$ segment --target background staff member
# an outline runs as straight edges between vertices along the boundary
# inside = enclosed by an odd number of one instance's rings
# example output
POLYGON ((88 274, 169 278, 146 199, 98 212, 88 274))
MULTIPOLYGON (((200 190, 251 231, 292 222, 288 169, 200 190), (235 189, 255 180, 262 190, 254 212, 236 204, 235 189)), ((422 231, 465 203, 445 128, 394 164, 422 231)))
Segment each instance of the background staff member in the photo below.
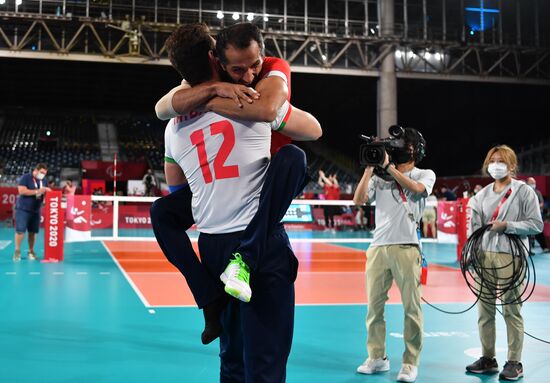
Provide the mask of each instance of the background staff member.
MULTIPOLYGON (((490 149, 486 156, 483 166, 483 172, 490 175, 495 181, 484 188, 471 199, 468 205, 471 211, 471 217, 468 235, 485 225, 492 224, 491 229, 484 233, 482 244, 482 268, 493 268, 492 273, 484 273, 485 278, 498 279, 499 283, 510 280, 519 263, 518 254, 512 254, 509 242, 503 233, 519 235, 527 250, 529 245, 527 236, 542 232, 543 224, 535 191, 523 182, 511 178, 516 174, 518 166, 516 154, 511 148, 505 145, 499 145, 490 149)), ((491 292, 484 292, 485 299, 478 300, 478 319, 479 333, 482 346, 482 358, 465 367, 467 371, 473 373, 485 373, 498 372, 498 366, 495 356, 496 330, 495 319, 495 296, 492 303, 487 301, 491 292)), ((521 314, 522 303, 511 303, 503 306, 503 312, 508 338, 508 360, 499 376, 500 379, 516 380, 523 376, 523 367, 520 361, 523 345, 524 326, 521 314)), ((515 302, 520 296, 524 284, 521 284, 503 294, 503 302, 515 302)), ((496 285, 496 280, 490 280, 489 285, 496 285)), ((480 286, 486 291, 489 287, 484 285, 480 286)))
POLYGON ((16 222, 15 245, 15 251, 13 257, 13 261, 17 262, 21 260, 21 244, 23 240, 25 232, 28 231, 28 260, 37 260, 34 247, 36 236, 39 230, 40 218, 40 211, 43 201, 44 194, 52 189, 42 186, 46 184, 45 177, 47 173, 47 166, 43 163, 38 163, 33 171, 25 174, 19 179, 18 186, 18 196, 16 204, 16 211, 15 218, 16 222))

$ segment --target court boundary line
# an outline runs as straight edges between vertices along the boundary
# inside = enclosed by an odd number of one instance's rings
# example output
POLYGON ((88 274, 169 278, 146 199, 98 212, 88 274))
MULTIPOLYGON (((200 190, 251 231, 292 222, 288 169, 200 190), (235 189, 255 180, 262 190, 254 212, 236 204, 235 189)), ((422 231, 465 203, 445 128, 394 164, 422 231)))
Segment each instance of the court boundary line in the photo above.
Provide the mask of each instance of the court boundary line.
POLYGON ((151 306, 141 291, 131 279, 126 271, 122 267, 116 258, 108 247, 103 240, 101 243, 113 261, 117 266, 119 270, 125 278, 143 304, 147 308, 154 308, 154 306, 151 306))
MULTIPOLYGON (((371 238, 290 238, 289 239, 291 243, 360 243, 370 243, 374 240, 371 238)), ((117 237, 116 239, 112 237, 105 237, 92 237, 91 241, 106 241, 125 242, 129 241, 144 242, 156 242, 156 237, 117 237)), ((441 243, 434 239, 429 239, 422 239, 421 242, 424 243, 441 243)), ((190 241, 194 243, 198 242, 198 237, 190 237, 190 241)), ((447 243, 450 244, 455 244, 453 243, 447 243)))
MULTIPOLYGON (((366 302, 357 303, 352 303, 296 303, 295 306, 298 307, 323 306, 365 306, 365 308, 368 308, 368 303, 366 302)), ((196 305, 157 305, 153 306, 150 306, 150 308, 160 308, 164 309, 177 308, 196 308, 196 305)), ((471 302, 438 302, 432 304, 443 305, 472 305, 473 301, 471 302)), ((385 305, 402 305, 402 302, 386 302, 385 305)), ((545 301, 538 301, 534 302, 530 302, 535 304, 544 303, 550 303, 545 301)), ((421 306, 430 307, 430 306, 422 301, 421 306)))

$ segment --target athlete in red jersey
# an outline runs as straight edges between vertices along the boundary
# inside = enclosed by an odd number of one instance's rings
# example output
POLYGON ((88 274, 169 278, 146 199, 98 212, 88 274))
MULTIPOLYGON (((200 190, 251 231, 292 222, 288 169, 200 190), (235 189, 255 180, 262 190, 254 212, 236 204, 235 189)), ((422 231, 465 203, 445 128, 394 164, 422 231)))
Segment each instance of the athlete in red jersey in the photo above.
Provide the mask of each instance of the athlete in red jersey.
MULTIPOLYGON (((176 116, 186 114, 194 110, 206 110, 215 112, 228 117, 259 121, 273 121, 279 109, 286 99, 290 101, 291 77, 290 65, 283 59, 263 56, 263 47, 254 44, 246 55, 241 54, 244 50, 227 42, 233 36, 226 36, 222 30, 218 36, 218 41, 216 50, 223 78, 233 82, 210 82, 191 88, 184 79, 181 85, 173 89, 159 100, 155 107, 158 119, 167 120, 176 116)), ((292 142, 291 138, 285 136, 283 132, 272 132, 271 145, 271 154, 275 153, 283 146, 292 142)))
MULTIPOLYGON (((211 46, 207 49, 209 57, 204 57, 205 63, 200 63, 199 68, 205 69, 206 75, 193 83, 193 89, 185 82, 160 100, 155 108, 159 118, 164 119, 179 115, 185 115, 199 111, 212 111, 230 118, 271 122, 275 119, 280 106, 286 101, 289 93, 290 69, 287 63, 279 59, 268 59, 268 66, 263 66, 263 40, 256 27, 249 24, 241 24, 246 29, 240 33, 246 41, 243 46, 235 36, 222 36, 221 41, 225 41, 226 50, 218 54, 216 59, 211 46), (215 81, 209 81, 209 66, 212 62, 224 70, 234 83, 215 81), (256 90, 241 84, 256 85, 256 90), (227 38, 234 39, 229 45, 227 38)), ((191 197, 189 189, 182 178, 178 183, 169 183, 172 194, 156 201, 151 210, 151 219, 157 240, 167 258, 178 268, 187 279, 198 306, 204 309, 206 326, 202 336, 203 343, 209 343, 222 332, 218 317, 226 302, 223 297, 219 298, 215 288, 192 288, 192 281, 201 282, 209 279, 194 252, 188 237, 184 232, 194 223, 191 211, 191 197)), ((243 255, 250 253, 257 254, 262 242, 269 232, 263 216, 247 227, 242 239, 251 239, 239 248, 243 255), (246 233, 264 233, 250 238, 246 233)), ((184 62, 193 52, 176 44, 170 44, 169 54, 170 60, 177 70, 176 62, 184 62)), ((296 140, 311 140, 312 132, 305 132, 292 137, 296 140)), ((293 179, 286 174, 287 168, 278 167, 276 171, 282 170, 281 177, 286 180, 293 179)), ((282 205, 276 210, 284 212, 296 194, 292 194, 289 198, 286 208, 282 205)), ((277 196, 286 195, 279 192, 273 186, 273 194, 277 196)), ((202 49, 205 41, 196 44, 197 49, 202 49)), ((300 166, 293 166, 289 163, 290 172, 300 166)), ((264 200, 268 204, 271 200, 267 196, 264 200)), ((320 130, 312 135, 318 138, 320 130)), ((181 77, 187 77, 180 70, 181 77)))

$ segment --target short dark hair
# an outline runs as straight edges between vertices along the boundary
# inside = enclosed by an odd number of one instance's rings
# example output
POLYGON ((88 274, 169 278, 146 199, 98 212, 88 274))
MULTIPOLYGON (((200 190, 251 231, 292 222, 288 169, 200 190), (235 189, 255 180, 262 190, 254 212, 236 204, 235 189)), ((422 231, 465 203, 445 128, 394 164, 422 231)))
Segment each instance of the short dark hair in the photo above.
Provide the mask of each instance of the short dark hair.
POLYGON ((44 163, 38 163, 35 168, 36 170, 40 170, 44 169, 46 170, 48 169, 46 164, 44 163))
POLYGON ((215 49, 215 44, 210 35, 210 31, 207 25, 203 23, 195 23, 180 26, 169 36, 165 43, 167 50, 169 59, 172 65, 187 82, 192 86, 196 85, 209 80, 213 77, 208 57, 208 52, 215 49))
POLYGON ((216 38, 216 54, 219 59, 224 65, 227 64, 227 58, 225 52, 229 44, 238 49, 245 49, 249 47, 252 41, 256 41, 260 49, 261 56, 264 56, 264 40, 260 30, 256 25, 249 23, 239 23, 223 29, 219 32, 216 38))
POLYGON ((413 149, 413 156, 416 165, 426 156, 426 142, 421 133, 417 130, 409 127, 405 129, 403 137, 405 143, 412 145, 413 149))

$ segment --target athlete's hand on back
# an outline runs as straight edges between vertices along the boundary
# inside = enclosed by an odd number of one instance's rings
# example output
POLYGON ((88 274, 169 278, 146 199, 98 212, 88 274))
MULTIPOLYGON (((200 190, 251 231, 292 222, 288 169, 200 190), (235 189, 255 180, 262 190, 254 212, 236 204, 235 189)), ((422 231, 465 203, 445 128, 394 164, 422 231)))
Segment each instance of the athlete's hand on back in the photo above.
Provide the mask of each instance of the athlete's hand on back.
POLYGON ((260 95, 255 89, 242 85, 223 82, 216 83, 216 92, 217 96, 225 98, 229 98, 233 99, 238 106, 242 108, 242 101, 245 101, 249 103, 253 103, 253 101, 259 99, 260 95))

